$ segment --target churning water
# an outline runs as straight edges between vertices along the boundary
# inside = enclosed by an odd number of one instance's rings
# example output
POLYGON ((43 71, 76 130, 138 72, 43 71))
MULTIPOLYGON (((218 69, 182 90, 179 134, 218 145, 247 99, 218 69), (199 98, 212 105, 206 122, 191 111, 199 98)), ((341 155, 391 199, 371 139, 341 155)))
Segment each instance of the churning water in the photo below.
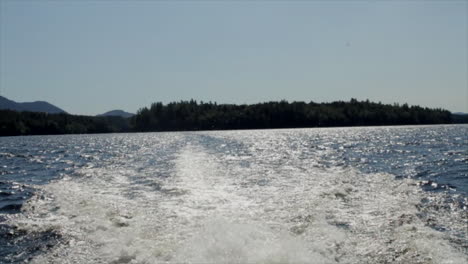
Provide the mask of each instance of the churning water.
POLYGON ((467 201, 468 193, 468 125, 455 126, 390 127, 196 132, 131 134, 47 136, 0 138, 0 262, 69 263, 468 263, 467 201))

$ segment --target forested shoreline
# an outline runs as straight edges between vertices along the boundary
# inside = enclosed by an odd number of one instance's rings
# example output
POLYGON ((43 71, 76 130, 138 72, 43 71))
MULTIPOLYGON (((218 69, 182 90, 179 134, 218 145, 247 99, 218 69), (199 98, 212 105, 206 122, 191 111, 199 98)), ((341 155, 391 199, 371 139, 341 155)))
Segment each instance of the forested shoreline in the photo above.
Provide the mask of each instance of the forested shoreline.
POLYGON ((129 132, 175 131, 219 130, 236 129, 302 128, 313 127, 362 126, 405 125, 468 123, 468 116, 456 116, 443 109, 433 109, 425 107, 394 104, 392 105, 352 99, 348 102, 338 101, 329 103, 299 102, 289 102, 285 101, 260 103, 247 105, 221 104, 209 102, 183 101, 164 104, 160 102, 154 103, 149 107, 143 107, 132 118, 124 118, 116 116, 99 117, 62 114, 54 114, 0 110, 0 136, 29 135, 106 133, 129 132))
POLYGON ((51 114, 39 112, 20 112, 8 110, 0 110, 0 136, 33 135, 46 135, 69 134, 111 133, 122 132, 131 132, 130 120, 116 116, 108 116, 104 117, 98 116, 86 116, 72 115, 63 113, 57 114, 51 114))

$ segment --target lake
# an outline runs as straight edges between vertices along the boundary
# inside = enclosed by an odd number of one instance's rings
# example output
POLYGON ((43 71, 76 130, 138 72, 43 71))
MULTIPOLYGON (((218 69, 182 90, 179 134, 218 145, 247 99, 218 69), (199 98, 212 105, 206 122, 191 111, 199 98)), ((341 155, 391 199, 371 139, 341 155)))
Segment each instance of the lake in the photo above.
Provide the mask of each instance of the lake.
POLYGON ((463 125, 437 126, 364 127, 190 132, 81 135, 9 137, 0 138, 0 263, 33 262, 38 263, 286 263, 466 263, 468 259, 467 207, 468 203, 468 125, 463 125))

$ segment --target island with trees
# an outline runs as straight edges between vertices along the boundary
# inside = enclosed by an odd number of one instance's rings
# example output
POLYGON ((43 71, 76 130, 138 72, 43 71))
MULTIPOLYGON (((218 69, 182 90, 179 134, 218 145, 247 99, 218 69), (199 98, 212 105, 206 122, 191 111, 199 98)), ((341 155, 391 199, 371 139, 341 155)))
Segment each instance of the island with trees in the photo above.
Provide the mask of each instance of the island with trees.
POLYGON ((211 102, 183 101, 164 104, 160 102, 153 103, 150 107, 143 107, 134 116, 127 118, 116 116, 83 116, 64 113, 53 114, 36 112, 21 112, 9 110, 0 110, 0 136, 29 135, 106 133, 131 132, 182 131, 215 130, 244 129, 298 128, 317 127, 362 126, 408 125, 468 123, 468 116, 454 115, 443 109, 433 109, 425 107, 394 104, 385 104, 352 99, 348 101, 337 101, 328 103, 276 101, 253 104, 219 104, 211 102))

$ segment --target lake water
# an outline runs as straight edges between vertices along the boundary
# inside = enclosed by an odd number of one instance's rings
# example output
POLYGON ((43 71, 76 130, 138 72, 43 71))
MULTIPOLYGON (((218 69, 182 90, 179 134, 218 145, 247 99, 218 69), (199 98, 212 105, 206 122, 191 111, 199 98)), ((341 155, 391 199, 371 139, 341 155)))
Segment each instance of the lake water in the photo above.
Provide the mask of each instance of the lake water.
POLYGON ((468 263, 467 201, 468 193, 468 125, 451 126, 379 127, 193 132, 15 137, 0 138, 0 263, 28 262, 37 263, 468 263))

